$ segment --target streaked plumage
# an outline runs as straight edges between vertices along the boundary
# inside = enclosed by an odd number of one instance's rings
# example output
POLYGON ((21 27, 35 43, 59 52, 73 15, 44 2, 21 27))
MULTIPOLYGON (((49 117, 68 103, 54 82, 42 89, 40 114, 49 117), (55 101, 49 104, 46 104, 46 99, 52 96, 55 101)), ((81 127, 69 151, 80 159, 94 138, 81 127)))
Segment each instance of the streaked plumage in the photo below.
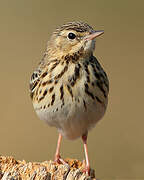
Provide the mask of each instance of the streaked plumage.
POLYGON ((33 103, 34 108, 39 117, 51 126, 55 126, 58 130, 60 134, 69 139, 75 139, 79 137, 87 134, 88 130, 95 126, 95 125, 103 116, 107 107, 108 99, 109 84, 107 76, 103 69, 97 60, 93 55, 93 53, 95 46, 95 42, 94 38, 102 33, 102 31, 96 34, 92 27, 85 23, 81 22, 72 22, 63 25, 56 29, 56 30, 52 35, 43 58, 38 67, 34 72, 31 77, 30 84, 30 92, 33 103))

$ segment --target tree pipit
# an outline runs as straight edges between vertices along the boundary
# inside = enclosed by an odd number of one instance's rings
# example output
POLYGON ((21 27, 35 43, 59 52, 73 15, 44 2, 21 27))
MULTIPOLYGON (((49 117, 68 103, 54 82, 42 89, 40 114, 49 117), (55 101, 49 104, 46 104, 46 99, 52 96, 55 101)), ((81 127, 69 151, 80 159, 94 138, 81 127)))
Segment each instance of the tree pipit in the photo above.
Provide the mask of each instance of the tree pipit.
POLYGON ((107 76, 101 65, 93 54, 95 47, 95 39, 104 33, 104 31, 96 31, 86 23, 80 22, 70 22, 59 27, 52 35, 48 43, 47 48, 42 59, 37 68, 32 74, 30 82, 30 93, 34 108, 40 119, 45 121, 49 126, 54 126, 58 129, 59 135, 55 156, 55 162, 63 162, 60 156, 60 145, 62 137, 63 136, 71 140, 82 137, 84 148, 86 163, 85 171, 89 174, 90 170, 90 166, 88 157, 87 140, 88 131, 95 126, 95 125, 103 116, 106 110, 108 99, 109 84, 107 76))

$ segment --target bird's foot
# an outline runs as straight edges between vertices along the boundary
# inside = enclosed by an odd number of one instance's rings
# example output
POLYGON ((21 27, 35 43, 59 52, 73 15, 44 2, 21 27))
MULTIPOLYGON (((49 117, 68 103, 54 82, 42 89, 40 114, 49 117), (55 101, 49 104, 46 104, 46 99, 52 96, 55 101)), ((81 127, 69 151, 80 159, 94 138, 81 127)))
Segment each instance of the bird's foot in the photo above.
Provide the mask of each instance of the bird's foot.
POLYGON ((83 172, 88 176, 90 176, 90 168, 89 167, 85 167, 82 171, 83 172))
POLYGON ((90 176, 90 166, 86 164, 86 162, 87 161, 83 160, 83 165, 84 167, 82 171, 83 172, 88 176, 90 176))
POLYGON ((67 165, 67 163, 62 159, 60 155, 55 155, 55 157, 54 162, 55 162, 59 164, 67 165))

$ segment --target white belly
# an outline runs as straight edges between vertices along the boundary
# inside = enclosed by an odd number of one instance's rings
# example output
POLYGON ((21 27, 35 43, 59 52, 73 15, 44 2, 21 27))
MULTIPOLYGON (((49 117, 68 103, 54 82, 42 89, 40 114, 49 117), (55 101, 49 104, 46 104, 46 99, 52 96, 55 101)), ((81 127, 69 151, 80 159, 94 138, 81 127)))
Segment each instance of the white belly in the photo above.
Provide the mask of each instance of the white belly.
POLYGON ((85 109, 84 105, 83 100, 79 98, 79 102, 75 101, 76 100, 71 101, 71 99, 67 99, 66 104, 61 109, 61 104, 58 100, 55 105, 55 110, 52 106, 47 109, 43 109, 37 110, 36 108, 36 112, 40 119, 43 120, 51 126, 55 126, 61 134, 65 137, 69 139, 75 139, 81 136, 85 133, 90 129, 94 127, 97 122, 102 118, 105 112, 107 104, 107 98, 105 101, 105 105, 99 102, 93 100, 89 102, 85 97, 85 101, 87 104, 85 109))

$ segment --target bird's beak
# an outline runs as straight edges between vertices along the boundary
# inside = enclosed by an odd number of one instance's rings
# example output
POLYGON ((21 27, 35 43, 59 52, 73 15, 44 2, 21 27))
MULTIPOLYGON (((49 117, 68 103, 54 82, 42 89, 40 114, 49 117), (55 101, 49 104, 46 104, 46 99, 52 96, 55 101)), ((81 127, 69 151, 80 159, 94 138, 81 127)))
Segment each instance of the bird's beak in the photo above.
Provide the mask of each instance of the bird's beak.
POLYGON ((84 39, 88 41, 91 40, 92 40, 97 37, 103 34, 105 32, 102 30, 98 31, 94 31, 92 34, 85 36, 85 38, 84 39))

